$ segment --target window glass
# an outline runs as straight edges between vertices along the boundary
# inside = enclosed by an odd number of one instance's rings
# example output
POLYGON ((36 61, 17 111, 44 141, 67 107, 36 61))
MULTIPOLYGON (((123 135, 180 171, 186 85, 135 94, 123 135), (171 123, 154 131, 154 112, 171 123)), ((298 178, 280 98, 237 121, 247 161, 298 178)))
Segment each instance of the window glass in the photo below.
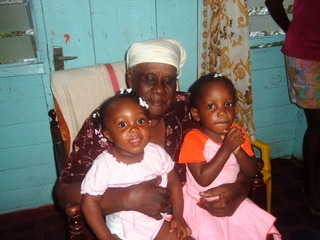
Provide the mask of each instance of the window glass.
POLYGON ((29 1, 25 0, 0 0, 0 64, 16 63, 23 62, 37 62, 36 50, 36 46, 34 38, 34 32, 32 19, 31 17, 29 1))
MULTIPOLYGON (((249 32, 251 40, 257 39, 263 37, 270 37, 272 39, 280 39, 276 37, 272 38, 272 36, 277 36, 285 34, 282 29, 278 26, 272 18, 267 9, 265 5, 265 0, 249 0, 248 2, 249 22, 249 32)), ((290 20, 292 17, 292 12, 293 0, 284 0, 284 6, 290 20)), ((275 42, 271 42, 266 44, 269 46, 282 45, 283 41, 275 42)), ((264 46, 254 46, 257 47, 266 47, 264 46)), ((252 45, 251 48, 255 48, 252 45)))

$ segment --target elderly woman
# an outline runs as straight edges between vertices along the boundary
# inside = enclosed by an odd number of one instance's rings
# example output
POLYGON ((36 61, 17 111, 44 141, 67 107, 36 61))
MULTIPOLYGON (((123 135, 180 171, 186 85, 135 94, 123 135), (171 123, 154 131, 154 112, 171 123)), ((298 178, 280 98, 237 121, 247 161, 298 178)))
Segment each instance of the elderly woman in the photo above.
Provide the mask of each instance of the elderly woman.
MULTIPOLYGON (((191 118, 189 112, 189 94, 176 91, 177 82, 183 65, 186 60, 186 51, 179 41, 171 39, 155 39, 133 44, 127 52, 127 71, 126 75, 127 85, 145 99, 149 106, 151 133, 151 142, 161 145, 173 159, 177 163, 181 142, 186 132, 197 125, 191 118)), ((55 188, 55 195, 59 205, 64 209, 69 202, 80 202, 81 198, 80 191, 80 184, 95 158, 103 151, 107 149, 109 144, 101 132, 101 127, 96 118, 97 110, 95 110, 84 123, 73 144, 73 149, 55 188)), ((166 212, 170 206, 168 195, 171 193, 159 186, 160 179, 155 179, 150 181, 125 188, 108 189, 104 194, 100 206, 105 215, 120 211, 133 210, 141 212, 157 219, 161 218, 160 212, 166 212)), ((199 206, 216 216, 231 216, 239 205, 247 196, 251 181, 240 172, 235 183, 224 184, 200 194, 204 198, 199 202, 199 206), (205 197, 221 196, 218 200, 206 201, 205 197)), ((184 166, 175 165, 182 182, 185 178, 184 166)))

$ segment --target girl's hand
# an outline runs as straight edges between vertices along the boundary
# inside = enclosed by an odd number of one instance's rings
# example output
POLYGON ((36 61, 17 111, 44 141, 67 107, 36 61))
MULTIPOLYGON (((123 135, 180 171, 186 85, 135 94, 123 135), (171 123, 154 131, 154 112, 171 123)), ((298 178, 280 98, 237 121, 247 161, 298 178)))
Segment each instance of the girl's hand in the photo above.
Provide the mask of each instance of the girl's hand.
POLYGON ((223 145, 224 148, 228 148, 229 150, 235 154, 237 154, 239 151, 241 147, 241 146, 244 142, 244 136, 240 129, 235 127, 232 127, 227 130, 225 130, 225 132, 226 134, 221 137, 223 141, 222 145, 223 145))
POLYGON ((188 226, 184 219, 182 218, 176 218, 174 216, 170 222, 170 232, 176 231, 178 240, 182 240, 191 235, 191 230, 188 226))

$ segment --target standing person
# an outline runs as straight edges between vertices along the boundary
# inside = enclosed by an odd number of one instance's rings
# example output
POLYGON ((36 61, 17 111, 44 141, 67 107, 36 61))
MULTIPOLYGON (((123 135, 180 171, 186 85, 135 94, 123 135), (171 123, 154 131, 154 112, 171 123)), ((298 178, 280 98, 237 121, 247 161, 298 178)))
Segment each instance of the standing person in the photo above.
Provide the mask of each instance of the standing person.
POLYGON ((319 33, 320 25, 319 15, 320 9, 320 0, 294 0, 292 21, 290 21, 284 9, 283 0, 266 0, 265 3, 272 17, 275 21, 283 30, 286 34, 282 50, 284 54, 288 79, 288 85, 291 102, 303 109, 306 117, 307 127, 303 141, 303 158, 305 178, 305 184, 304 189, 305 201, 310 211, 316 215, 320 215, 320 156, 320 31, 319 33))
POLYGON ((92 166, 83 180, 81 187, 82 199, 81 204, 84 215, 89 225, 99 239, 121 239, 125 240, 148 239, 183 239, 192 233, 183 218, 183 208, 182 185, 174 169, 174 164, 170 157, 160 145, 149 143, 150 137, 150 130, 147 110, 148 106, 145 101, 130 89, 120 90, 120 92, 107 100, 101 105, 99 116, 101 120, 102 132, 111 145, 109 150, 102 153, 94 160, 92 166), (114 187, 125 187, 152 179, 158 176, 162 176, 162 181, 159 186, 166 187, 171 193, 170 198, 172 205, 172 218, 170 222, 164 221, 167 214, 163 214, 162 220, 156 220, 139 212, 133 211, 122 211, 107 216, 105 224, 99 205, 101 197, 107 188, 114 187))
POLYGON ((231 80, 217 73, 212 73, 201 77, 190 87, 190 97, 191 113, 194 120, 200 123, 200 128, 190 130, 186 135, 183 141, 179 158, 179 163, 187 163, 187 180, 183 189, 185 205, 184 212, 184 216, 192 231, 192 237, 199 240, 224 239, 244 239, 248 240, 265 239, 274 234, 274 238, 278 239, 281 236, 274 226, 275 218, 267 212, 256 205, 248 198, 243 201, 233 215, 229 217, 215 217, 197 206, 200 197, 198 193, 222 184, 234 182, 240 169, 250 178, 254 177, 258 170, 258 165, 253 152, 249 138, 244 129, 234 123, 236 102, 236 92, 233 84, 231 80))
MULTIPOLYGON (((176 92, 177 82, 186 59, 186 51, 180 42, 173 39, 153 39, 138 43, 134 43, 127 52, 127 69, 126 76, 127 86, 135 91, 150 105, 148 110, 150 119, 151 134, 150 141, 163 147, 176 163, 181 143, 185 133, 192 128, 196 127, 198 124, 192 120, 189 111, 189 94, 182 92, 176 92)), ((85 175, 98 155, 109 148, 109 144, 101 132, 101 125, 95 118, 98 110, 94 110, 84 123, 73 144, 73 150, 56 184, 54 191, 56 200, 60 207, 64 209, 70 202, 81 203, 80 185, 85 175)), ((170 206, 168 190, 159 186, 160 178, 156 179, 124 188, 110 188, 103 194, 100 205, 105 215, 121 211, 129 211, 134 210, 143 213, 156 219, 162 219, 161 212, 166 212, 170 206)), ((247 195, 251 185, 251 179, 247 177, 240 171, 236 182, 222 185, 209 190, 201 195, 205 198, 220 195, 222 199, 211 201, 202 201, 200 205, 214 216, 231 216, 247 195)), ((180 177, 184 182, 185 174, 182 167, 176 168, 180 177)))

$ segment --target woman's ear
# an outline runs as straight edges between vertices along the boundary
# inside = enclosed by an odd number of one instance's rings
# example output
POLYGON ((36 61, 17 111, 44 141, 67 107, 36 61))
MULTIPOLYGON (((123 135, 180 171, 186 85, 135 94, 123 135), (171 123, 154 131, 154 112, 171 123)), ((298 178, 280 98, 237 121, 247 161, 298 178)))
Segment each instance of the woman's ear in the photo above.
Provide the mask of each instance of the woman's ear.
POLYGON ((132 68, 128 68, 130 69, 127 69, 126 74, 126 82, 127 88, 132 88, 132 84, 133 72, 132 68))
POLYGON ((197 109, 192 107, 191 108, 191 114, 193 119, 197 122, 201 121, 200 120, 200 117, 197 109))

